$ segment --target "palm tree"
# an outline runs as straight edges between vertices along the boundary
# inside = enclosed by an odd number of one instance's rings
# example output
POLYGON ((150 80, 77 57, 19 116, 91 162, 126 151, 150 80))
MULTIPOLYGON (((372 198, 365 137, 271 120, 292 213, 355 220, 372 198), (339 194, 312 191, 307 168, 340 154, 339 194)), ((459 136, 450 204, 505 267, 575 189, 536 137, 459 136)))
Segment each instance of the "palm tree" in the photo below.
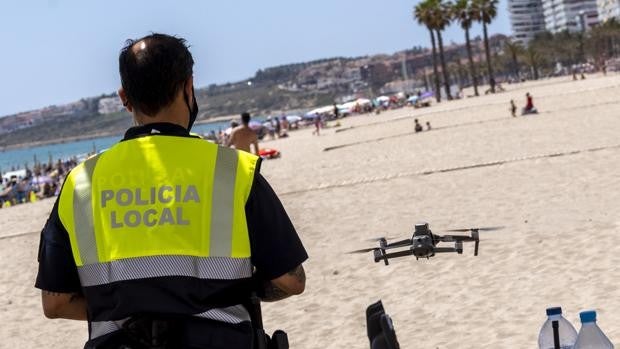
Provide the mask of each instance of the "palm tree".
POLYGON ((519 67, 518 56, 522 53, 524 49, 522 45, 509 39, 509 40, 505 41, 504 46, 504 51, 511 57, 512 61, 513 72, 516 78, 519 82, 520 76, 520 72, 519 67))
POLYGON ((487 63, 488 76, 489 78, 491 92, 495 93, 495 82, 491 59, 488 37, 488 32, 487 25, 490 24, 497 15, 498 0, 472 0, 472 4, 473 12, 475 16, 475 20, 481 22, 483 25, 483 31, 485 51, 487 63))
POLYGON ((446 67, 446 63, 443 45, 443 40, 441 32, 451 23, 451 14, 448 6, 440 0, 432 0, 432 26, 434 28, 437 35, 440 56, 440 60, 442 68, 442 72, 444 80, 444 85, 447 98, 451 100, 452 98, 450 90, 450 84, 449 73, 446 67))
POLYGON ((429 31, 431 37, 432 51, 432 57, 434 73, 435 91, 436 98, 437 102, 441 102, 440 87, 439 78, 437 64, 437 54, 435 40, 435 36, 433 26, 433 12, 432 8, 434 0, 424 0, 417 5, 414 10, 414 18, 417 20, 419 24, 426 26, 429 31))
POLYGON ((539 52, 538 48, 534 45, 530 44, 523 54, 526 62, 530 67, 532 71, 534 80, 539 80, 539 72, 540 66, 544 64, 544 56, 539 52))
POLYGON ((478 78, 473 59, 470 36, 469 31, 472 25, 474 16, 469 0, 457 0, 451 7, 452 16, 461 26, 465 32, 466 44, 468 56, 470 73, 474 89, 475 96, 479 96, 478 87, 478 78))

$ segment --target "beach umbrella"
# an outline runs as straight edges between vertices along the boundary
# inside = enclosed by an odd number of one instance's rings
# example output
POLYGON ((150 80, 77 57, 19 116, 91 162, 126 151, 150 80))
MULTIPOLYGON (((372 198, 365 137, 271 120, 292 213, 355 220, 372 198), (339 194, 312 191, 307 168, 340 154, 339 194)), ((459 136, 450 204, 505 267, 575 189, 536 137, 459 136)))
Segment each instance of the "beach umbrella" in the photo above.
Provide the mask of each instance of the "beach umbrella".
POLYGON ((300 122, 302 119, 303 118, 297 115, 289 115, 291 116, 286 116, 286 118, 289 123, 293 123, 300 122))
POLYGON ((361 106, 368 105, 372 104, 372 101, 368 99, 362 98, 360 98, 355 102, 361 106))
POLYGON ((262 128, 263 126, 263 124, 261 122, 252 120, 251 122, 250 120, 249 127, 253 130, 258 130, 262 128))
POLYGON ((422 99, 431 98, 435 95, 434 94, 432 91, 427 91, 429 92, 425 92, 421 94, 421 97, 422 99))
POLYGON ((33 184, 41 184, 50 183, 50 184, 54 182, 52 178, 48 176, 36 176, 38 177, 34 177, 32 181, 33 184))
POLYGON ((334 105, 329 105, 331 106, 326 106, 314 109, 306 114, 307 116, 310 115, 325 114, 333 112, 334 107, 332 106, 334 105))

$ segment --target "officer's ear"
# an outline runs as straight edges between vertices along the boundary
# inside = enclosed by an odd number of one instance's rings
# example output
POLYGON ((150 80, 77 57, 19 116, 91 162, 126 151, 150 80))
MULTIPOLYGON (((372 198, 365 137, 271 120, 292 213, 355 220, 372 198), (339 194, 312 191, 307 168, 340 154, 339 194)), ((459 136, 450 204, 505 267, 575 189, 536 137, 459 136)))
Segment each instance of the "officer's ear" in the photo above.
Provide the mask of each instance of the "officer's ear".
POLYGON ((187 79, 184 85, 184 96, 188 96, 189 100, 188 103, 192 103, 194 97, 193 92, 194 94, 193 87, 193 76, 191 76, 191 77, 187 79))
POLYGON ((133 111, 133 107, 129 102, 126 93, 122 87, 118 90, 118 94, 124 107, 126 108, 128 112, 132 113, 133 111))

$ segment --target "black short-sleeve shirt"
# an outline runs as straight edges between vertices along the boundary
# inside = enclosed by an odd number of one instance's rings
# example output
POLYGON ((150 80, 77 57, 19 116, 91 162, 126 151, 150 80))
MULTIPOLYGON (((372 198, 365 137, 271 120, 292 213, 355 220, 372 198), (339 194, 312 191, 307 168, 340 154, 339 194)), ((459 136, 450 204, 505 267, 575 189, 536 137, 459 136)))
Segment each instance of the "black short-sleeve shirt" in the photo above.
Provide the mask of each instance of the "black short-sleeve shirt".
MULTIPOLYGON (((266 280, 274 279, 292 270, 306 260, 308 256, 296 231, 278 197, 265 179, 257 170, 245 209, 251 247, 251 260, 257 271, 266 280)), ((76 266, 72 254, 68 233, 59 218, 57 201, 42 231, 38 255, 39 267, 35 287, 46 291, 64 293, 81 293, 81 287, 76 266)), ((190 136, 184 128, 170 124, 151 124, 129 129, 126 134, 124 140, 145 136, 170 135, 184 137, 190 136)))

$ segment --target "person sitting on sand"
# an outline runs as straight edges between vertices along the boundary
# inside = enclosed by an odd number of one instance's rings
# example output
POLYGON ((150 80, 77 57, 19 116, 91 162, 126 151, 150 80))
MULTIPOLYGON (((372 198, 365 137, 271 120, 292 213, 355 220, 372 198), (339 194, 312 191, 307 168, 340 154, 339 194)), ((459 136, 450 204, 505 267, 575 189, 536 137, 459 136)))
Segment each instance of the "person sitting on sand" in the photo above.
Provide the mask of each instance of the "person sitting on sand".
POLYGON ((423 131, 423 127, 422 126, 419 122, 417 118, 414 120, 415 124, 415 131, 416 133, 421 132, 423 131))
POLYGON ((430 122, 427 121, 426 123, 427 129, 427 131, 430 131, 432 129, 431 126, 430 122))
POLYGON ((526 105, 522 112, 522 115, 531 114, 535 114, 537 113, 537 109, 534 107, 533 102, 533 98, 530 94, 529 92, 527 93, 526 94, 526 105))
POLYGON ((241 150, 258 155, 259 151, 258 138, 256 134, 249 126, 250 118, 250 113, 245 112, 241 115, 242 121, 242 125, 236 127, 232 130, 230 138, 228 140, 226 145, 230 147, 234 147, 236 149, 241 150), (252 144, 254 148, 252 152, 251 148, 252 144))

